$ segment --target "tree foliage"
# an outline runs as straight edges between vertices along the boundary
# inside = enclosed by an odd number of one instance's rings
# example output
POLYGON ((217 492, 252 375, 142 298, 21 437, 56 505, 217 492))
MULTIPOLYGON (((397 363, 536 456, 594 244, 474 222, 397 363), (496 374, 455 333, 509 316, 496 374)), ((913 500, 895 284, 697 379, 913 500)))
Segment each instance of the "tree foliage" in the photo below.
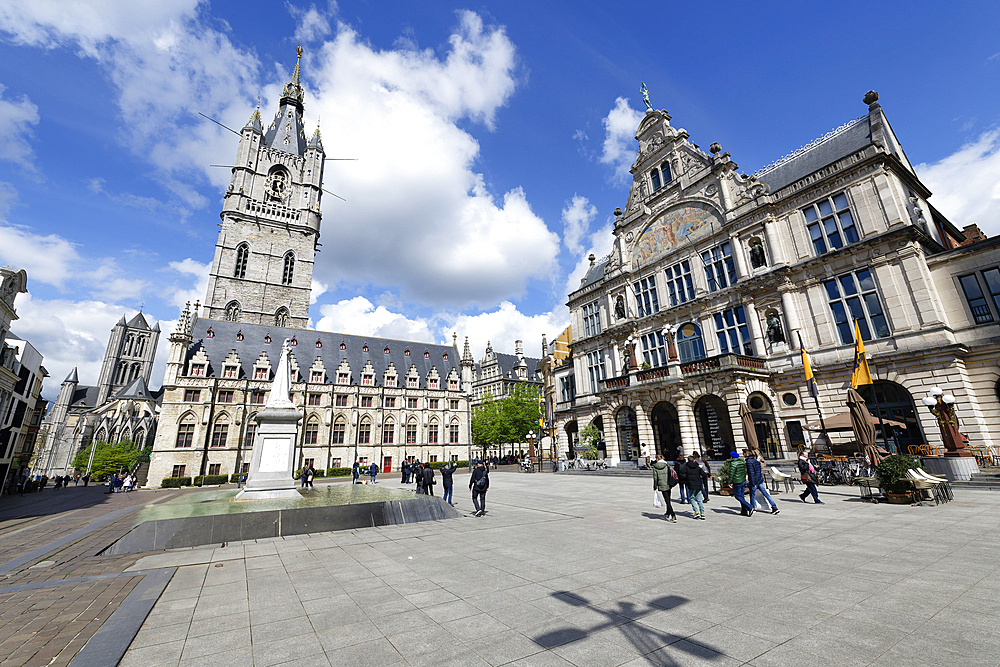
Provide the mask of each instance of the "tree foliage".
POLYGON ((598 443, 603 439, 603 435, 594 423, 590 423, 583 431, 579 432, 579 440, 587 445, 587 448, 583 451, 582 455, 583 459, 594 460, 598 459, 598 443))
POLYGON ((476 446, 485 449, 492 445, 523 443, 527 440, 527 434, 532 431, 539 431, 539 411, 538 392, 523 384, 516 384, 510 393, 498 400, 488 393, 483 398, 472 410, 472 421, 473 441, 476 446))
POLYGON ((97 477, 117 473, 121 470, 129 470, 133 467, 144 452, 136 448, 130 440, 124 440, 113 444, 101 441, 94 441, 91 446, 84 449, 76 455, 72 464, 81 471, 86 471, 92 448, 96 448, 91 469, 92 476, 97 477))

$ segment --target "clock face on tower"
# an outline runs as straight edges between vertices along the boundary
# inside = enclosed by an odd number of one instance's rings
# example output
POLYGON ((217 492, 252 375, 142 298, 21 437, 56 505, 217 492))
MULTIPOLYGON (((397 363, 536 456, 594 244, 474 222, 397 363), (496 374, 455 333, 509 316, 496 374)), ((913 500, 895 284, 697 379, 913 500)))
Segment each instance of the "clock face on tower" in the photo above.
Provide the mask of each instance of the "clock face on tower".
POLYGON ((275 169, 268 175, 265 187, 266 193, 271 200, 284 201, 287 197, 289 193, 289 177, 286 171, 282 169, 275 169))

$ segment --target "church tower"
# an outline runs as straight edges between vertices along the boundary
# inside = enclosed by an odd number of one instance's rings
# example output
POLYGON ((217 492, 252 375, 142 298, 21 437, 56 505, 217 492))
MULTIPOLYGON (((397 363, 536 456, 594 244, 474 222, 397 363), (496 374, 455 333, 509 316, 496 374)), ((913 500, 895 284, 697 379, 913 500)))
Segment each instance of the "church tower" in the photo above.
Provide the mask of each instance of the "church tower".
POLYGON ((257 108, 241 132, 231 183, 225 194, 221 225, 210 274, 203 315, 211 319, 300 328, 307 327, 314 258, 317 249, 322 215, 320 209, 325 155, 318 126, 310 139, 306 139, 303 122, 304 94, 300 80, 301 47, 290 81, 284 87, 276 115, 265 131, 257 108))
POLYGON ((118 391, 138 377, 142 377, 148 386, 159 336, 161 332, 158 321, 151 328, 140 311, 128 322, 122 317, 112 330, 98 382, 98 394, 95 406, 101 406, 116 395, 118 391))

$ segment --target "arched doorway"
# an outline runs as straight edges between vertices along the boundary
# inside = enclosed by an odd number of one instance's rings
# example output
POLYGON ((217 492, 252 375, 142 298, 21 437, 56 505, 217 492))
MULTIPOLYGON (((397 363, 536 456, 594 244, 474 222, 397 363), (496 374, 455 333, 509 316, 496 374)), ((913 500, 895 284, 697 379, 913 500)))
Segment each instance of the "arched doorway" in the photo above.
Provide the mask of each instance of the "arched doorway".
POLYGON ((754 423, 756 436, 761 453, 767 458, 777 458, 781 449, 778 426, 774 416, 773 407, 769 399, 763 393, 755 392, 748 397, 747 404, 751 411, 754 423))
POLYGON ((676 408, 670 402, 658 402, 653 408, 650 415, 655 441, 655 453, 663 456, 666 461, 675 461, 681 450, 681 440, 679 418, 676 408))
POLYGON ((700 438, 702 445, 702 454, 707 453, 712 459, 723 459, 727 457, 734 443, 733 432, 727 405, 720 397, 713 395, 705 395, 698 400, 695 405, 695 412, 700 432, 700 438))
POLYGON ((881 380, 871 385, 860 386, 857 390, 865 400, 867 408, 874 418, 877 435, 876 443, 883 442, 879 420, 879 416, 907 424, 905 430, 887 426, 884 441, 890 451, 906 454, 910 445, 921 445, 925 443, 919 424, 914 403, 911 395, 903 386, 893 382, 881 380))
POLYGON ((628 406, 624 406, 618 412, 616 416, 616 423, 619 446, 619 458, 623 461, 631 461, 638 457, 639 442, 639 438, 636 415, 634 410, 628 406))
POLYGON ((574 420, 567 423, 564 428, 567 441, 567 458, 576 458, 577 454, 576 449, 578 438, 578 427, 577 422, 574 420))

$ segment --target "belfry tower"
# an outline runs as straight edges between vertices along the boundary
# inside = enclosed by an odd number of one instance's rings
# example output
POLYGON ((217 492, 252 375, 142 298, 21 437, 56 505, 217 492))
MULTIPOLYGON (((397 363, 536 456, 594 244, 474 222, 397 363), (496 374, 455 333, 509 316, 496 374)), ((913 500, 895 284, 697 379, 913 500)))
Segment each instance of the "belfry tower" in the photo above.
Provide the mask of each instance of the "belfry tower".
POLYGON ((320 209, 325 155, 318 126, 310 139, 306 139, 303 122, 304 92, 301 85, 300 63, 302 51, 299 47, 297 61, 290 80, 284 87, 276 115, 265 132, 257 107, 241 132, 230 185, 226 192, 221 217, 222 221, 211 269, 203 315, 211 319, 302 328, 307 326, 314 258, 318 243, 322 215, 320 209))

